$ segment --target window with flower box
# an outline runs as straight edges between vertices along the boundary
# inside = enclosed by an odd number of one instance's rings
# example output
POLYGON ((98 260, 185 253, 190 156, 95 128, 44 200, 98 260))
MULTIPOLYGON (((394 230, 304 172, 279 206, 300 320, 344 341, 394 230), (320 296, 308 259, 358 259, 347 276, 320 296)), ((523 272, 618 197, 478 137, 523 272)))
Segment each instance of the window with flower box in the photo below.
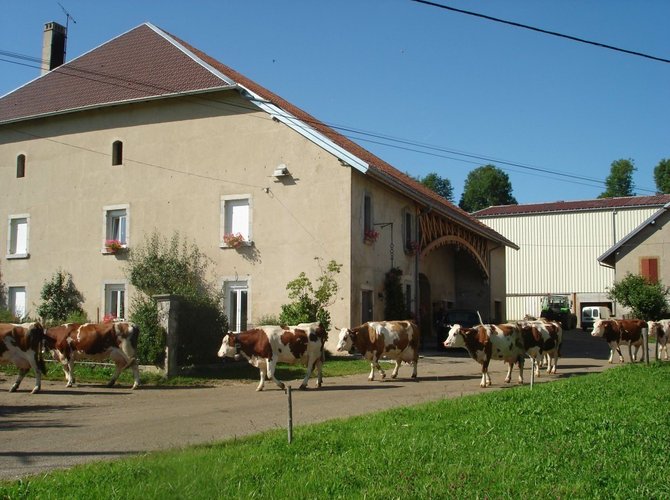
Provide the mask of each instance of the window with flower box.
POLYGON ((104 220, 103 247, 103 253, 115 253, 119 250, 124 249, 128 247, 129 222, 129 205, 115 205, 103 207, 104 220))
POLYGON ((237 248, 251 244, 251 231, 252 213, 251 198, 249 194, 243 195, 227 195, 221 197, 220 206, 220 248, 237 248))

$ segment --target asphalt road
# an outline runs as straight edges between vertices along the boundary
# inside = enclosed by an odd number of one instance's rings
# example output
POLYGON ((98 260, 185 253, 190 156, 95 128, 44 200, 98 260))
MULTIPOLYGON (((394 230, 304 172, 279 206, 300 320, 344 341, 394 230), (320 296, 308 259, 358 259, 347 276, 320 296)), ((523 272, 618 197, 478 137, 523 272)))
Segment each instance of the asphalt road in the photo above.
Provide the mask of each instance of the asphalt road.
MULTIPOLYGON (((287 428, 287 395, 271 382, 260 394, 254 390, 257 383, 225 382, 207 387, 162 388, 144 387, 132 392, 128 385, 112 388, 82 384, 67 390, 64 382, 43 382, 42 393, 30 395, 35 380, 26 377, 17 393, 6 392, 14 378, 0 373, 0 479, 12 479, 96 460, 108 460, 145 452, 223 440, 276 428, 287 428)), ((426 352, 418 364, 418 380, 410 380, 411 366, 402 365, 398 379, 368 382, 366 374, 324 379, 324 386, 319 390, 292 391, 294 438, 299 439, 300 425, 479 392, 499 389, 517 384, 504 384, 505 364, 495 361, 491 367, 492 388, 480 389, 480 366, 462 350, 445 352, 426 352)), ((563 353, 556 375, 542 374, 536 383, 600 371, 608 367, 609 350, 604 341, 579 331, 565 332, 563 353)), ((285 381, 295 389, 300 385, 300 380, 285 381)), ((530 372, 525 370, 525 384, 530 382, 530 372)), ((514 369, 513 382, 518 378, 514 369)))

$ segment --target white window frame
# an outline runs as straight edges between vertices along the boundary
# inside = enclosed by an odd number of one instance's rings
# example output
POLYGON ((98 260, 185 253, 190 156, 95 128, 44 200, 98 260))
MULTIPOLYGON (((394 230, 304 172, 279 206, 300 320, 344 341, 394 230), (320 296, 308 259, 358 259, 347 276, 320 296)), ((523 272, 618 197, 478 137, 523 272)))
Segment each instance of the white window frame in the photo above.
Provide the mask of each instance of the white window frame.
POLYGON ((252 237, 253 207, 252 198, 250 194, 241 194, 237 195, 222 195, 220 198, 220 233, 219 242, 220 248, 233 248, 224 242, 224 235, 239 232, 245 237, 245 245, 251 245, 253 241, 252 237), (233 221, 233 211, 235 206, 243 206, 246 201, 247 211, 247 216, 246 225, 243 221, 233 221), (246 228, 240 226, 240 224, 246 226, 246 228))
POLYGON ((24 259, 29 257, 30 215, 28 214, 13 214, 8 216, 7 244, 6 253, 6 259, 24 259), (18 222, 25 219, 25 244, 22 252, 17 252, 18 222))
POLYGON ((16 284, 7 286, 7 302, 8 308, 12 314, 18 318, 19 320, 24 317, 27 316, 28 312, 27 306, 28 302, 28 295, 27 286, 24 284, 16 284), (24 303, 23 304, 23 314, 17 314, 16 303, 16 291, 22 291, 24 303))
POLYGON ((128 296, 127 283, 120 281, 109 281, 103 283, 103 295, 102 299, 104 315, 111 313, 115 314, 115 318, 118 320, 126 320, 125 316, 128 311, 127 304, 128 306, 128 296), (120 304, 123 309, 123 315, 118 314, 118 308, 120 304), (120 292, 122 293, 122 302, 119 302, 119 296, 113 297, 120 292), (115 307, 111 307, 113 302, 116 302, 115 307))
POLYGON ((103 233, 102 240, 102 253, 109 253, 105 246, 105 241, 109 239, 120 239, 122 242, 122 248, 127 248, 129 245, 130 223, 130 208, 129 204, 121 204, 117 205, 109 205, 103 207, 103 220, 102 229, 103 233), (119 212, 123 210, 125 213, 125 241, 120 238, 114 238, 114 236, 111 225, 113 220, 110 216, 114 215, 114 212, 119 212))
POLYGON ((251 324, 251 307, 250 280, 230 277, 230 279, 224 279, 223 284, 224 307, 229 323, 229 330, 237 332, 249 328, 251 324), (242 292, 246 292, 246 318, 242 318, 241 313, 241 301, 237 302, 237 309, 234 316, 232 313, 231 308, 233 293, 242 297, 242 292), (232 318, 237 318, 236 324, 232 324, 232 318))

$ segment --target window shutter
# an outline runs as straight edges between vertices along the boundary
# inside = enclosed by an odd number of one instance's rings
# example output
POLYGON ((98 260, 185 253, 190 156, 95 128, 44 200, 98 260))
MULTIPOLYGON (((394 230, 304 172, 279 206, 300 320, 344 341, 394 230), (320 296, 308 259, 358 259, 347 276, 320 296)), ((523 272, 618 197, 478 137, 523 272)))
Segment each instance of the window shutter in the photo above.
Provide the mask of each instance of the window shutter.
POLYGON ((641 275, 646 278, 649 282, 654 283, 658 282, 658 258, 641 258, 641 275))

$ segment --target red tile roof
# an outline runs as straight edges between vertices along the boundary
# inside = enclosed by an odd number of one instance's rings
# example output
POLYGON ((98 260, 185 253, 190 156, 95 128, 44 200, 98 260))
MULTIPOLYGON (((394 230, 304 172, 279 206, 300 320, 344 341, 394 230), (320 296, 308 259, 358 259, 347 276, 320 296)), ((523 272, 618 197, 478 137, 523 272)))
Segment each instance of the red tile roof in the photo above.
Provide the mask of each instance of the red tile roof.
POLYGON ((660 194, 652 196, 639 196, 595 199, 591 200, 567 201, 518 205, 505 205, 489 207, 473 213, 473 217, 492 217, 524 215, 558 212, 599 210, 606 210, 616 208, 653 207, 660 207, 670 202, 670 194, 660 194))
POLYGON ((0 125, 43 116, 132 101, 165 97, 177 94, 214 90, 237 84, 257 94, 307 124, 340 147, 369 164, 369 172, 378 179, 404 191, 418 202, 441 212, 487 238, 516 248, 514 244, 458 207, 305 112, 282 98, 178 38, 148 24, 143 24, 38 78, 0 98, 0 125))

